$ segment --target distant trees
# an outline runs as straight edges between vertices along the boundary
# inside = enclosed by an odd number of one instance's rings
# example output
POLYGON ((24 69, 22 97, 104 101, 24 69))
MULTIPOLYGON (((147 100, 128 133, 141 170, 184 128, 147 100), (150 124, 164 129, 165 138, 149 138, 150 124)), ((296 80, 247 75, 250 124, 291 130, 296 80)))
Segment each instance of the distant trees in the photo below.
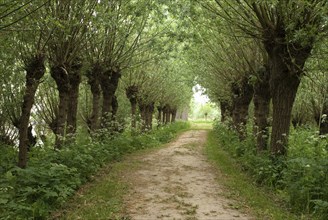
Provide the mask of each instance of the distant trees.
POLYGON ((54 148, 59 149, 75 141, 78 126, 85 126, 79 119, 83 119, 90 133, 106 132, 110 135, 122 129, 126 115, 122 114, 127 106, 121 100, 126 96, 131 105, 131 127, 145 131, 152 129, 153 117, 159 105, 169 106, 170 122, 174 121, 177 108, 188 105, 191 95, 191 84, 184 82, 185 78, 182 67, 178 70, 167 66, 179 66, 171 57, 177 53, 170 38, 171 30, 179 21, 171 16, 166 3, 158 3, 146 0, 136 2, 117 0, 109 2, 103 1, 42 1, 36 0, 25 3, 4 3, 5 10, 1 12, 1 56, 0 72, 1 88, 0 113, 0 144, 19 145, 19 167, 26 168, 28 159, 28 149, 36 143, 35 133, 45 141, 52 140, 45 128, 50 128, 55 136, 54 148), (122 124, 118 126, 118 113, 122 124), (24 71, 25 79, 19 75, 24 71), (137 121, 142 125, 137 128, 137 121), (178 92, 175 86, 181 87, 178 92), (163 59, 170 60, 164 63, 163 59))

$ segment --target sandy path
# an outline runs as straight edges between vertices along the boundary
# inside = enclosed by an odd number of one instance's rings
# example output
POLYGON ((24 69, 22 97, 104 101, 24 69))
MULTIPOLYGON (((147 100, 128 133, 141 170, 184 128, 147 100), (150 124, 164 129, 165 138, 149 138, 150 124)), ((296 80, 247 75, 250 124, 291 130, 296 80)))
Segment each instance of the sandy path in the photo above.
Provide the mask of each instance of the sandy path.
POLYGON ((164 148, 145 156, 132 159, 140 162, 136 169, 131 169, 130 173, 127 173, 125 179, 131 187, 131 189, 125 199, 126 207, 126 214, 131 219, 139 220, 174 219, 192 220, 196 219, 203 220, 218 220, 225 219, 229 220, 236 219, 252 219, 249 217, 231 208, 232 202, 219 195, 222 191, 216 180, 215 172, 202 153, 202 148, 206 138, 207 132, 199 130, 185 132, 176 140, 168 145, 164 148))

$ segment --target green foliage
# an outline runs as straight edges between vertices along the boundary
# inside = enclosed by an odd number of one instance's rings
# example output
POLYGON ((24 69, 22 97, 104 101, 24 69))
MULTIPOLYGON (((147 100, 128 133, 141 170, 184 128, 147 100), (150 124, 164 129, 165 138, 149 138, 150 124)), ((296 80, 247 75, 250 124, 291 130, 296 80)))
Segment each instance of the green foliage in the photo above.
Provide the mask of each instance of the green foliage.
POLYGON ((213 103, 206 103, 204 104, 193 102, 191 104, 191 109, 192 111, 190 117, 194 119, 200 119, 211 120, 216 117, 218 116, 218 107, 213 103), (206 117, 205 115, 206 113, 206 117))
POLYGON ((251 211, 251 215, 258 219, 299 219, 281 204, 281 200, 279 197, 272 194, 269 189, 260 188, 255 184, 253 184, 253 179, 241 171, 241 165, 239 157, 235 158, 232 157, 228 149, 234 148, 237 143, 235 140, 239 139, 225 128, 216 126, 216 129, 210 132, 208 136, 208 140, 206 146, 206 152, 209 159, 213 161, 215 166, 219 169, 220 176, 219 181, 228 190, 224 190, 224 194, 238 202, 238 206, 242 209, 245 208, 248 212, 251 211), (231 143, 228 141, 230 140, 234 141, 231 143), (224 142, 228 145, 223 145, 224 142))
POLYGON ((327 137, 319 135, 311 129, 307 128, 298 128, 290 133, 289 151, 287 157, 276 158, 272 158, 270 154, 266 152, 257 155, 256 151, 254 141, 250 134, 245 142, 240 142, 237 136, 234 132, 224 125, 216 123, 215 129, 221 146, 240 162, 242 169, 248 173, 257 184, 262 185, 269 186, 275 189, 286 197, 286 202, 288 202, 293 210, 298 213, 314 215, 317 219, 327 219, 328 208, 327 204, 328 200, 328 177, 327 173, 328 167, 328 146, 327 137))
POLYGON ((328 219, 328 206, 327 208, 328 196, 328 177, 327 173, 328 167, 328 145, 327 136, 321 136, 309 129, 304 128, 300 128, 293 131, 290 138, 289 154, 287 162, 287 167, 284 173, 284 183, 291 203, 296 210, 310 212, 314 211, 322 219, 328 219))
POLYGON ((64 148, 60 151, 54 151, 46 146, 42 148, 36 148, 31 152, 29 166, 25 170, 15 167, 16 151, 11 148, 4 148, 1 155, 0 178, 0 219, 45 219, 48 215, 50 211, 58 207, 68 199, 82 183, 86 182, 100 167, 107 163, 113 162, 121 159, 122 155, 146 148, 156 147, 163 143, 167 142, 174 138, 179 131, 189 127, 188 123, 177 122, 177 123, 156 129, 148 133, 139 135, 132 135, 129 133, 118 134, 115 138, 106 138, 101 141, 95 141, 91 143, 72 145, 64 148))

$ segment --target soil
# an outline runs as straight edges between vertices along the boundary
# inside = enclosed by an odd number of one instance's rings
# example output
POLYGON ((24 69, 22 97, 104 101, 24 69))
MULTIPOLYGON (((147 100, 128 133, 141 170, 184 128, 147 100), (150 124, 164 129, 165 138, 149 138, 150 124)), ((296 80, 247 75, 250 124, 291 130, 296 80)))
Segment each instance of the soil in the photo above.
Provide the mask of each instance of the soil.
POLYGON ((184 133, 164 148, 157 150, 146 155, 140 155, 130 159, 135 166, 129 172, 125 174, 123 181, 129 185, 129 191, 125 197, 125 219, 146 220, 166 219, 169 220, 177 219, 190 220, 230 220, 237 219, 239 220, 252 219, 251 217, 233 208, 235 203, 222 195, 224 188, 219 185, 219 178, 218 173, 207 160, 203 152, 203 148, 207 135, 207 131, 201 130, 192 130, 184 133))

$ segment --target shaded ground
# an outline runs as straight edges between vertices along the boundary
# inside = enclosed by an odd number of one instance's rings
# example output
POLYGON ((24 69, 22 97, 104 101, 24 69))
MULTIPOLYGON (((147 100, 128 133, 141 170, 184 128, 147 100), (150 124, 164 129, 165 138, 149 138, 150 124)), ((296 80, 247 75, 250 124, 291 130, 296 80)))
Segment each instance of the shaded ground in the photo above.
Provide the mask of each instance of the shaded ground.
POLYGON ((167 219, 186 219, 190 220, 195 219, 203 220, 238 219, 251 219, 250 217, 233 209, 233 202, 225 198, 221 194, 223 189, 218 185, 214 170, 208 162, 202 152, 202 148, 206 140, 207 131, 201 130, 193 130, 185 132, 179 138, 162 149, 158 150, 147 155, 140 155, 133 158, 129 162, 134 168, 124 175, 123 181, 128 184, 130 189, 125 198, 125 214, 128 219, 144 220, 167 219), (138 166, 133 165, 138 164, 138 166))

